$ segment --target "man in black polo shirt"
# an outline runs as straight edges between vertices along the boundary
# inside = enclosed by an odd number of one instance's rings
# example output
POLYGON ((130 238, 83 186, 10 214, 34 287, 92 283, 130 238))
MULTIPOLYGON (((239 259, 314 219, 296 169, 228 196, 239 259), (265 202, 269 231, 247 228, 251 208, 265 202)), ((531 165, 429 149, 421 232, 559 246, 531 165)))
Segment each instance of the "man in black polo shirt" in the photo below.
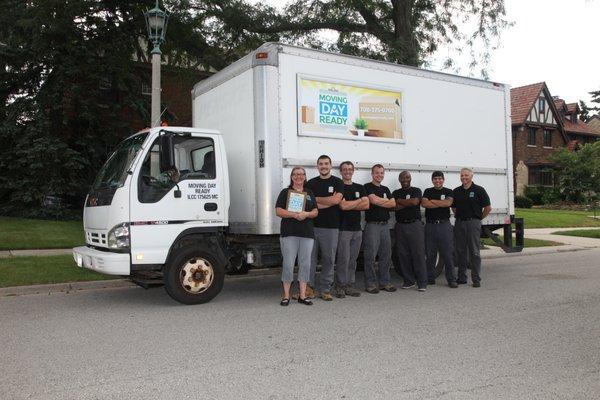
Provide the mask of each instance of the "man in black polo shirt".
POLYGON ((438 250, 445 265, 445 274, 447 282, 450 288, 457 288, 453 259, 453 228, 449 221, 450 215, 450 207, 453 202, 453 194, 452 190, 444 187, 444 174, 440 171, 435 171, 432 175, 432 179, 433 187, 426 189, 423 194, 421 205, 425 208, 426 223, 425 228, 426 260, 428 279, 428 284, 435 284, 435 270, 438 250))
POLYGON ((342 299, 346 295, 355 297, 360 296, 360 292, 354 288, 356 265, 357 258, 359 254, 362 241, 361 218, 361 211, 369 209, 369 202, 363 185, 353 182, 354 164, 348 160, 340 164, 340 170, 344 186, 343 198, 340 204, 340 223, 336 265, 336 296, 342 299))
POLYGON ((409 289, 414 287, 416 282, 419 291, 425 292, 428 280, 425 259, 425 249, 424 226, 421 220, 421 214, 420 205, 422 196, 421 189, 411 186, 411 175, 409 171, 404 171, 399 174, 399 181, 402 187, 394 191, 392 195, 396 202, 395 213, 396 220, 395 231, 395 243, 398 257, 404 281, 402 289, 409 289))
MULTIPOLYGON (((334 265, 337 246, 340 220, 338 204, 342 201, 344 186, 341 179, 331 175, 332 162, 329 156, 322 155, 317 159, 318 176, 308 181, 307 185, 314 193, 319 211, 318 217, 314 219, 314 241, 311 264, 310 287, 319 289, 322 300, 330 301, 334 298, 331 294, 334 276, 334 265), (316 286, 316 269, 319 249, 321 254, 321 272, 319 278, 319 287, 316 286)), ((307 293, 311 292, 307 288, 307 293)))
POLYGON ((371 168, 372 181, 364 185, 366 193, 370 202, 370 208, 365 211, 366 226, 363 234, 364 248, 364 262, 366 289, 368 293, 378 293, 381 289, 392 293, 397 289, 391 284, 389 269, 391 262, 391 242, 388 224, 390 211, 394 208, 396 203, 391 194, 389 188, 380 184, 384 177, 384 167, 380 164, 376 164, 371 168), (375 271, 375 260, 378 255, 379 257, 377 274, 375 271))
POLYGON ((458 268, 458 284, 467 284, 466 270, 468 261, 470 261, 472 283, 474 287, 480 287, 481 283, 481 263, 480 250, 481 220, 485 218, 491 211, 490 199, 485 189, 472 182, 473 174, 472 170, 466 168, 462 168, 460 177, 462 185, 454 189, 453 194, 454 202, 452 207, 456 219, 454 231, 456 245, 458 268))

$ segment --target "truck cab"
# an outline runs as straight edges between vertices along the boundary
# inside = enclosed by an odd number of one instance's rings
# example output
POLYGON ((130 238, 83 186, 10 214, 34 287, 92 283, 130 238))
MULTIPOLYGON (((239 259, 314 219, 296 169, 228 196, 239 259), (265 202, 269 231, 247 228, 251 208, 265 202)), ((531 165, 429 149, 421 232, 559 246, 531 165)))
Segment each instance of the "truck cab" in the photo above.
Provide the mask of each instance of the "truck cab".
POLYGON ((186 303, 198 303, 208 301, 218 293, 222 287, 226 262, 222 234, 228 223, 229 199, 229 182, 227 164, 222 137, 218 131, 192 128, 167 127, 144 130, 129 137, 119 145, 99 172, 86 198, 83 218, 86 245, 73 249, 74 258, 78 266, 106 274, 136 277, 156 273, 162 276, 168 293, 177 300, 186 303))

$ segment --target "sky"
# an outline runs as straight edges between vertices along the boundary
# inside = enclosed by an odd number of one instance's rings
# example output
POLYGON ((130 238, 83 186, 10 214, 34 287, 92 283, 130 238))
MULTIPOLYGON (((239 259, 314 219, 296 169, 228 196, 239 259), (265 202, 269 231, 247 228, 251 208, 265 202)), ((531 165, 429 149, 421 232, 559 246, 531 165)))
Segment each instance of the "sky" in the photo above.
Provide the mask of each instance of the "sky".
MULTIPOLYGON (((600 89, 600 0, 504 0, 508 19, 514 22, 513 26, 504 31, 501 36, 500 47, 492 52, 488 72, 489 80, 508 84, 514 87, 545 81, 552 95, 561 97, 569 103, 581 100, 589 102, 590 98, 588 92, 600 89)), ((281 6, 288 2, 280 0, 261 0, 275 6, 281 6)), ((467 60, 461 70, 468 74, 467 60)), ((259 0, 250 0, 254 4, 259 0)))

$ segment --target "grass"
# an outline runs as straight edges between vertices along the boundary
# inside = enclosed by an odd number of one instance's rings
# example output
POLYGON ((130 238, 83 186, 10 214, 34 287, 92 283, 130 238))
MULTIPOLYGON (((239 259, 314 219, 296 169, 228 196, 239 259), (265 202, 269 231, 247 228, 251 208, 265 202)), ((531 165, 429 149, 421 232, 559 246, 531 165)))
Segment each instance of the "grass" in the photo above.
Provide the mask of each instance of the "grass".
POLYGON ((0 217, 0 250, 34 249, 53 248, 68 248, 86 244, 85 243, 82 221, 54 221, 29 219, 6 217, 0 217))
POLYGON ((119 279, 119 277, 101 274, 81 268, 77 267, 71 255, 62 255, 58 256, 47 256, 43 257, 29 256, 5 258, 0 258, 0 287, 6 287, 30 285, 74 282, 104 280, 111 279, 119 279))
MULTIPOLYGON (((526 238, 524 240, 524 248, 537 247, 542 247, 562 245, 562 243, 551 241, 538 239, 526 238)), ((484 238, 482 241, 484 245, 489 246, 499 246, 489 238, 484 238)), ((500 240, 504 240, 502 236, 499 236, 500 240)), ((514 244, 514 238, 513 240, 513 246, 514 244)))
POLYGON ((594 214, 593 212, 553 210, 537 209, 516 209, 516 217, 525 219, 525 228, 547 228, 570 227, 600 227, 600 220, 588 217, 594 214))
POLYGON ((574 236, 591 238, 600 239, 600 229, 592 229, 588 230, 571 230, 567 231, 555 232, 552 234, 559 235, 574 236))

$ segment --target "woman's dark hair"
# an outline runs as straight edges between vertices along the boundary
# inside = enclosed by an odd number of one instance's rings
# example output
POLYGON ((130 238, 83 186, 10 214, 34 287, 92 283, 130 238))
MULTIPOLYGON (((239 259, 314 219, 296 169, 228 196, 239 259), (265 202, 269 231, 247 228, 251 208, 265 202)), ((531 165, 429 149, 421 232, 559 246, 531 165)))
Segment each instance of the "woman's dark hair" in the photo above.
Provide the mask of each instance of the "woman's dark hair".
POLYGON ((444 176, 443 172, 439 171, 434 171, 432 174, 432 179, 438 177, 444 178, 444 176))
POLYGON ((290 175, 290 183, 288 187, 289 189, 293 188, 293 182, 292 177, 295 171, 300 170, 301 170, 304 172, 305 176, 303 184, 303 187, 306 183, 306 172, 304 168, 300 166, 296 166, 292 168, 290 175))

